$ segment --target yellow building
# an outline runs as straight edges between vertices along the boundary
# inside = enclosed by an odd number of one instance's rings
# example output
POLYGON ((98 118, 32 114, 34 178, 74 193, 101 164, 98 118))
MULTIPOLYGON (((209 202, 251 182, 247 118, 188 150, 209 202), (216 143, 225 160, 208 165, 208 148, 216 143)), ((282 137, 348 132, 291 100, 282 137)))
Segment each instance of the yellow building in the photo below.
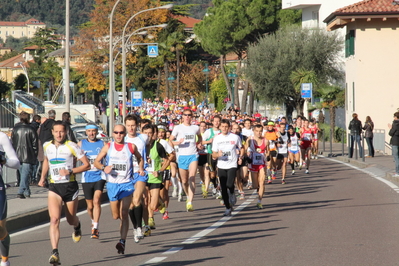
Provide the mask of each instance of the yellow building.
POLYGON ((397 65, 399 58, 398 48, 399 44, 399 0, 365 0, 352 5, 341 8, 329 15, 324 21, 327 25, 327 30, 334 30, 345 27, 346 33, 345 43, 346 71, 346 84, 345 93, 346 103, 345 108, 347 125, 352 118, 352 113, 357 113, 360 120, 364 123, 366 116, 371 116, 375 126, 374 145, 377 150, 391 153, 385 142, 389 142, 390 138, 388 134, 389 130, 387 124, 392 122, 394 113, 398 111, 399 105, 399 83, 397 65))
POLYGON ((29 68, 29 66, 28 62, 34 62, 34 57, 35 51, 38 47, 36 45, 24 48, 25 51, 26 52, 13 57, 0 62, 0 79, 9 83, 12 83, 17 76, 22 73, 23 75, 24 71, 23 67, 28 68, 29 68))
POLYGON ((24 22, 22 22, 0 21, 0 38, 5 42, 8 36, 12 36, 15 38, 27 37, 30 38, 34 37, 35 32, 40 28, 45 28, 46 24, 36 19, 32 18, 28 20, 24 22))

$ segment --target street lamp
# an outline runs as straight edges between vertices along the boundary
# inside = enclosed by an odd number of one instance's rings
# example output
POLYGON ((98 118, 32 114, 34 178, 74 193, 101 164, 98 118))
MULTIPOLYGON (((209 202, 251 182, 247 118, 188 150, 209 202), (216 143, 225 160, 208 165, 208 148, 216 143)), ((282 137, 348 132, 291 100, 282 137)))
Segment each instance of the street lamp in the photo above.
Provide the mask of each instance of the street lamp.
POLYGON ((228 78, 232 80, 232 97, 233 111, 235 108, 235 95, 234 91, 235 79, 239 76, 236 74, 234 73, 236 72, 232 72, 228 74, 228 78))
MULTIPOLYGON (((132 16, 125 25, 122 35, 122 91, 123 103, 122 107, 123 111, 123 121, 124 121, 126 114, 125 109, 126 111, 126 51, 126 47, 129 39, 134 35, 143 35, 147 34, 147 31, 142 31, 151 28, 165 28, 168 24, 153 25, 140 28, 131 33, 125 41, 125 35, 126 29, 131 20, 141 12, 144 12, 159 9, 164 7, 165 6, 161 6, 161 7, 149 9, 140 12, 132 16)), ((165 5, 168 6, 174 6, 172 5, 165 5)))
POLYGON ((132 82, 131 87, 129 91, 131 92, 131 98, 130 109, 130 113, 132 113, 133 107, 133 92, 136 91, 136 88, 134 84, 132 82))
POLYGON ((202 71, 206 76, 206 98, 205 103, 207 107, 208 104, 208 78, 210 70, 209 70, 208 66, 208 62, 206 62, 205 67, 202 71))
POLYGON ((27 69, 23 64, 22 62, 18 62, 18 65, 21 66, 22 69, 27 80, 27 90, 29 94, 30 92, 30 85, 29 85, 30 83, 28 75, 27 69))
MULTIPOLYGON (((170 82, 174 83, 173 82, 175 79, 174 75, 171 73, 168 78, 167 81, 168 79, 168 83, 169 87, 168 85, 169 89, 168 94, 168 98, 170 98, 171 92, 170 94, 171 85, 170 87, 170 82)), ((173 90, 172 91, 173 93, 173 90)))

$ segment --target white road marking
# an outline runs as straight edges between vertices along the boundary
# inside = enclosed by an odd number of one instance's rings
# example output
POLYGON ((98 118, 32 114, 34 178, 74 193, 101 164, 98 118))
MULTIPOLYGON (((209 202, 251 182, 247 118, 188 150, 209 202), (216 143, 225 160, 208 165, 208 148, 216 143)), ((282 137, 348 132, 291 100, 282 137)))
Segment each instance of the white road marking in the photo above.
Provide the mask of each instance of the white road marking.
POLYGON ((323 157, 329 160, 340 163, 352 168, 363 172, 380 181, 384 183, 394 190, 398 193, 399 193, 399 187, 393 183, 388 180, 387 180, 381 175, 377 175, 371 172, 353 165, 334 159, 326 157, 321 155, 321 157, 323 157))
MULTIPOLYGON (((223 217, 218 221, 213 224, 207 228, 203 230, 191 237, 180 243, 184 245, 187 244, 191 244, 199 240, 224 224, 234 216, 237 214, 246 207, 257 198, 257 192, 253 192, 251 196, 244 202, 240 205, 233 211, 231 216, 227 216, 223 217)), ((145 262, 143 265, 151 264, 155 264, 160 262, 167 258, 168 257, 155 257, 145 262)), ((161 254, 166 255, 174 254, 183 249, 183 247, 173 247, 167 251, 161 254)))
MULTIPOLYGON (((22 231, 17 232, 10 234, 10 237, 18 236, 24 234, 35 231, 38 229, 44 228, 49 226, 50 223, 46 223, 44 224, 27 229, 26 229, 22 231)), ((87 210, 83 210, 85 211, 78 212, 77 215, 78 216, 80 216, 87 213, 87 210)), ((65 216, 64 218, 60 219, 60 223, 61 222, 67 221, 66 220, 65 216)), ((105 203, 100 206, 104 207, 109 205, 109 203, 105 203)))

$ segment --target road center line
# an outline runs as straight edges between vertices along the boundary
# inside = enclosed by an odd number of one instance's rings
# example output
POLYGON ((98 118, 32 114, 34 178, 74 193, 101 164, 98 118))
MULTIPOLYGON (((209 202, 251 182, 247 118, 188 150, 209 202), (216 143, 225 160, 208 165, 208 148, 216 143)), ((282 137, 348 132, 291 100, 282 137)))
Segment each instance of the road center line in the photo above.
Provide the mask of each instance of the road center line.
MULTIPOLYGON (((231 216, 227 216, 223 217, 218 221, 213 224, 207 228, 203 230, 191 237, 180 243, 185 245, 187 244, 191 244, 199 240, 224 224, 234 216, 237 214, 254 201, 257 197, 257 193, 256 191, 252 193, 252 195, 246 201, 241 204, 233 211, 231 216)), ((155 257, 145 262, 143 265, 152 264, 158 263, 166 259, 168 257, 155 257)), ((162 253, 162 255, 169 255, 174 254, 183 249, 183 247, 174 247, 162 253)))

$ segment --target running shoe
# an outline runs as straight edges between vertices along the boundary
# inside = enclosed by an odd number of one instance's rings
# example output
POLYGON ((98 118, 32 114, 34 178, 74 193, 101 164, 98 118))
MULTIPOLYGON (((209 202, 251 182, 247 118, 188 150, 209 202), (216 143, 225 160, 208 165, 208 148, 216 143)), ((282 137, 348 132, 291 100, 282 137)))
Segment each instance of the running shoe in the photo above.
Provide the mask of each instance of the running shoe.
POLYGON ((229 189, 226 191, 228 192, 229 200, 230 205, 233 206, 236 204, 236 197, 235 193, 231 193, 229 189))
POLYGON ((99 239, 99 230, 97 229, 92 229, 91 238, 94 239, 99 239))
POLYGON ((318 159, 318 155, 315 155, 314 158, 316 161, 318 159))
POLYGON ((231 209, 226 209, 225 214, 224 212, 224 216, 231 216, 231 211, 232 213, 231 209))
POLYGON ((272 171, 271 177, 274 181, 276 178, 276 172, 274 171, 272 171))
POLYGON ((78 243, 81 239, 81 230, 80 228, 78 229, 76 231, 76 228, 72 234, 72 239, 74 243, 78 243))
POLYGON ((216 194, 216 199, 222 199, 222 195, 220 190, 218 190, 216 194))
POLYGON ((181 202, 184 200, 184 193, 180 193, 178 196, 178 201, 181 202))
POLYGON ((282 179, 282 184, 286 184, 286 183, 285 179, 282 179))
POLYGON ((208 192, 207 191, 206 187, 204 183, 201 184, 202 193, 208 192))
POLYGON ((307 168, 305 172, 307 174, 309 174, 309 170, 307 168))
POLYGON ((177 187, 173 187, 172 197, 177 197, 177 187))
POLYGON ((291 175, 295 175, 295 170, 292 170, 292 171, 291 175))
POLYGON ((216 188, 213 188, 212 191, 212 196, 214 196, 215 197, 217 193, 217 192, 216 188))
POLYGON ((166 207, 164 202, 161 202, 158 207, 159 212, 162 214, 164 214, 166 210, 166 207))
POLYGON ((267 185, 268 184, 272 184, 272 182, 271 178, 268 177, 267 185))
MULTIPOLYGON (((52 252, 52 253, 49 259, 49 263, 54 265, 58 265, 60 264, 60 260, 59 253, 57 252, 52 252)), ((3 266, 3 264, 1 265, 3 266)), ((9 263, 8 265, 10 265, 9 263)))
POLYGON ((148 224, 151 229, 156 229, 155 224, 154 218, 152 217, 150 217, 148 221, 148 224))
POLYGON ((151 236, 151 229, 147 224, 144 228, 144 232, 143 235, 147 237, 147 236, 151 236))
POLYGON ((203 198, 207 198, 208 196, 208 192, 206 191, 205 190, 202 194, 203 198))
POLYGON ((135 243, 139 243, 140 239, 137 234, 137 229, 133 229, 133 231, 134 239, 135 243))
POLYGON ((257 208, 259 209, 263 209, 263 205, 261 203, 257 203, 257 208))
POLYGON ((7 261, 3 262, 5 261, 1 261, 1 262, 0 266, 10 266, 10 262, 8 259, 7 261))
POLYGON ((252 182, 248 182, 247 189, 252 189, 252 182))
POLYGON ((120 241, 116 244, 116 249, 118 250, 118 254, 124 254, 125 248, 125 244, 120 241))
POLYGON ((168 212, 169 211, 165 211, 165 213, 163 215, 162 219, 165 220, 169 219, 168 212))
POLYGON ((192 204, 187 202, 186 206, 187 212, 191 212, 195 210, 194 209, 192 204))
POLYGON ((301 170, 303 165, 304 164, 300 164, 299 166, 299 170, 301 170))
POLYGON ((311 159, 314 159, 314 155, 311 155, 311 159))
POLYGON ((244 200, 245 198, 245 193, 244 192, 240 192, 240 195, 239 200, 244 200))
POLYGON ((142 228, 140 227, 139 226, 136 230, 137 237, 140 239, 143 239, 144 237, 143 233, 142 232, 142 228))

